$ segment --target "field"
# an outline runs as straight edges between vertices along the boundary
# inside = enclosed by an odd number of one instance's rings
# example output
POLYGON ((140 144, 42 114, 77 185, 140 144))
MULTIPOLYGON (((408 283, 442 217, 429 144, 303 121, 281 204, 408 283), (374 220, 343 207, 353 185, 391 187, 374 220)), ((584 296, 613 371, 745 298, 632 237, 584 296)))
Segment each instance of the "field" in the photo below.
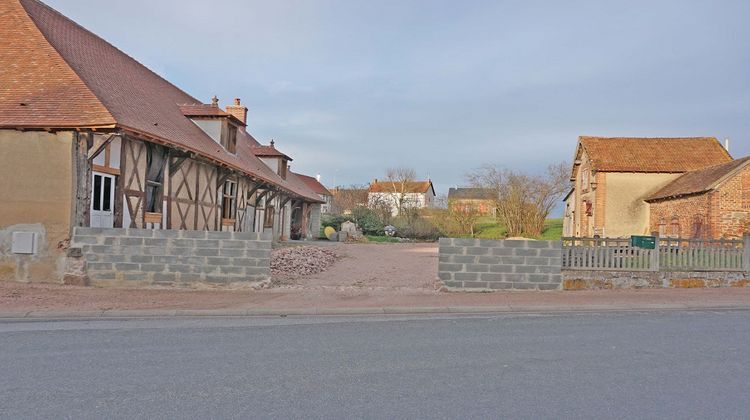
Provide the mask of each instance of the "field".
MULTIPOLYGON (((484 217, 479 220, 475 227, 475 233, 474 237, 482 239, 498 239, 506 237, 506 229, 492 217, 484 217)), ((562 219, 548 219, 545 224, 545 229, 540 237, 535 238, 533 239, 550 240, 559 240, 562 235, 562 219)))

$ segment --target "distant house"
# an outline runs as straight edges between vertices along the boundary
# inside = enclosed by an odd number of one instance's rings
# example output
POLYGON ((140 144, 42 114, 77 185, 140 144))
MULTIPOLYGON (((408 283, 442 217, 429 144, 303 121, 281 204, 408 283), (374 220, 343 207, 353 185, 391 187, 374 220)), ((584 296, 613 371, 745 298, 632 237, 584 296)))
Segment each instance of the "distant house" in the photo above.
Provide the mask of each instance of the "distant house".
POLYGON ((400 210, 412 208, 429 208, 433 207, 436 194, 431 180, 421 181, 414 181, 405 183, 386 181, 379 181, 376 179, 369 185, 367 197, 369 206, 386 205, 391 208, 391 215, 396 216, 399 214, 400 210))
POLYGON ((652 233, 652 227, 648 199, 658 199, 655 194, 686 173, 731 162, 732 158, 715 137, 682 138, 633 138, 615 137, 611 138, 581 136, 578 141, 571 173, 572 189, 565 199, 564 233, 569 236, 586 237, 590 236, 619 237, 652 233))
POLYGON ((474 211, 482 215, 495 216, 496 212, 495 201, 496 195, 491 189, 481 188, 473 188, 458 187, 454 188, 450 188, 448 194, 448 205, 450 210, 467 212, 474 211))
POLYGON ((750 156, 684 174, 649 196, 646 200, 650 206, 650 231, 661 236, 700 238, 739 238, 750 231, 750 156))
POLYGON ((331 190, 332 197, 330 209, 330 212, 336 214, 350 214, 356 207, 363 206, 367 206, 368 202, 368 191, 366 187, 358 188, 345 188, 337 187, 331 190))

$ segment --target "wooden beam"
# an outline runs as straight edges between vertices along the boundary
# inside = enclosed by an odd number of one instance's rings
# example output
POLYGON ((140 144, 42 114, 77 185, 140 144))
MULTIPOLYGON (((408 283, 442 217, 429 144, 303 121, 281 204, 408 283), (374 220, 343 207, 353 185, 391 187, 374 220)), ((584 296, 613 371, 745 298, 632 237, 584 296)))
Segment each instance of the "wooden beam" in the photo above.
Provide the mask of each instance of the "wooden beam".
POLYGON ((111 143, 118 135, 114 134, 110 134, 96 149, 90 150, 89 149, 88 156, 88 160, 92 160, 97 156, 103 151, 106 149, 107 145, 111 143))
POLYGON ((264 190, 264 191, 260 193, 256 199, 256 201, 255 206, 258 207, 260 203, 264 196, 268 194, 271 190, 264 190))
POLYGON ((73 207, 71 217, 71 235, 72 233, 72 228, 77 226, 82 227, 89 226, 90 220, 91 170, 88 158, 88 148, 87 146, 91 133, 75 133, 71 150, 72 150, 73 182, 73 207))

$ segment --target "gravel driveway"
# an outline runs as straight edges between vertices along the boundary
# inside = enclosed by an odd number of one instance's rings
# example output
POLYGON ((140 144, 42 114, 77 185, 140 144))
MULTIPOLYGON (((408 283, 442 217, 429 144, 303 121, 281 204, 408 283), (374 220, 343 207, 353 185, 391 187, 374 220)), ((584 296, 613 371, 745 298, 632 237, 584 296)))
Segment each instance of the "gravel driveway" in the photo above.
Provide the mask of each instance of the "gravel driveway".
POLYGON ((314 243, 335 251, 340 257, 332 267, 322 273, 306 276, 282 275, 273 277, 274 285, 278 287, 313 289, 407 289, 434 290, 437 278, 438 258, 438 245, 433 243, 383 244, 367 244, 345 243, 327 244, 323 243, 314 243))

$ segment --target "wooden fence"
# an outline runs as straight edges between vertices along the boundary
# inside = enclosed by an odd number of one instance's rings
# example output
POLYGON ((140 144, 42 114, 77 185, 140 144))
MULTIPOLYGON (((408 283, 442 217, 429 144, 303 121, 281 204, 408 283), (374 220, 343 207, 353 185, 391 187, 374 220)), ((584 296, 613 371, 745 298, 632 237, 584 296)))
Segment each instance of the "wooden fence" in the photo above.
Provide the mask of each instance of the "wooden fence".
POLYGON ((631 246, 629 238, 563 238, 562 265, 564 269, 575 270, 647 271, 750 271, 750 236, 743 240, 662 238, 657 239, 658 246, 654 249, 648 249, 631 246))

